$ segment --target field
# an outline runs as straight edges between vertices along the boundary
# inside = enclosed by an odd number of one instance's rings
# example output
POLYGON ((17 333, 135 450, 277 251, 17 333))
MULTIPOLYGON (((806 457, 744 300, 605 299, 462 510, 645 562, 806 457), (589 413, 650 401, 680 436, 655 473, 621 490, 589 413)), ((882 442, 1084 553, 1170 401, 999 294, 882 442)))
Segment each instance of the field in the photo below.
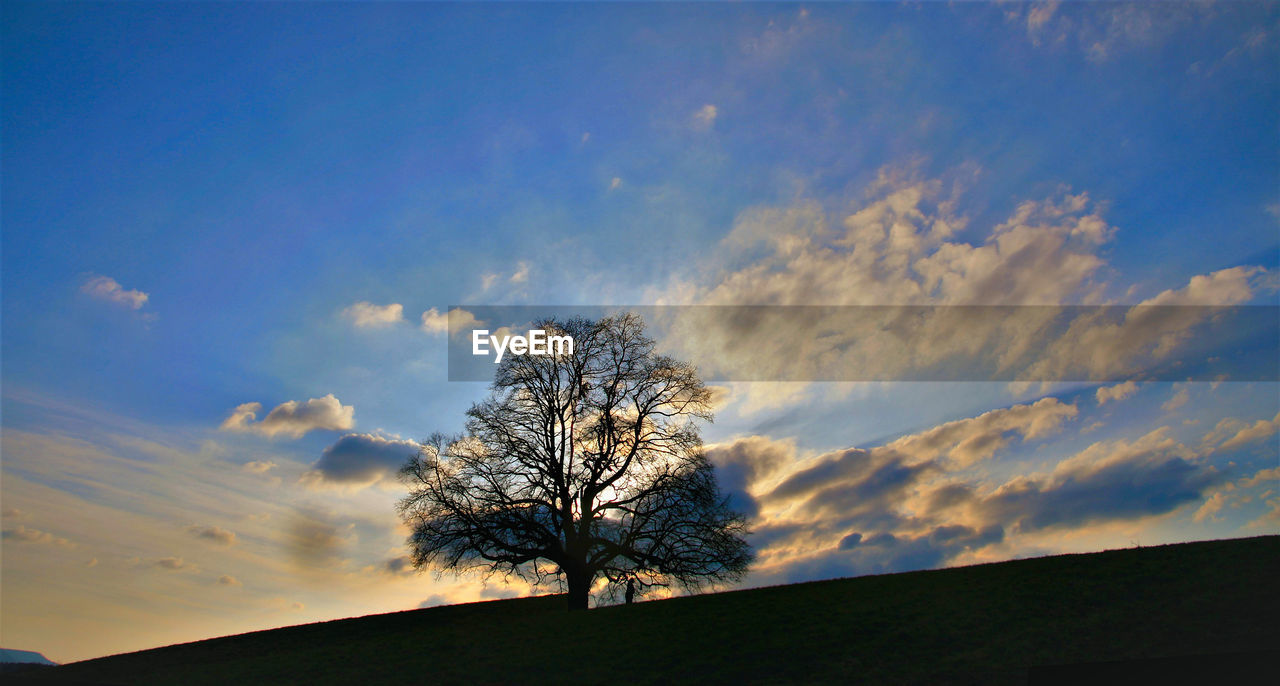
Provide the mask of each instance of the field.
POLYGON ((1230 683, 1275 660, 1280 633, 1280 535, 1030 559, 961 568, 866 577, 712 594, 569 613, 561 596, 548 596, 424 609, 276 629, 91 660, 23 675, 23 683, 255 684, 554 683, 1012 683, 1072 681, 1110 674, 1189 681, 1207 674, 1210 682, 1230 683), (1032 670, 1039 666, 1108 662, 1118 664, 1032 670))

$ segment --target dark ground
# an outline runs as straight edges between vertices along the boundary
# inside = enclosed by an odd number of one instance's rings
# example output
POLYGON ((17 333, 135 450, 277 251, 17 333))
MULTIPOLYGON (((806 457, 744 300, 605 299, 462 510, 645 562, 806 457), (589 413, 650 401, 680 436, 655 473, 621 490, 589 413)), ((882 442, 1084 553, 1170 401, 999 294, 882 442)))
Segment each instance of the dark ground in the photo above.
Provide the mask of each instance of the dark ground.
POLYGON ((1032 559, 961 568, 867 577, 713 594, 569 613, 561 595, 424 609, 264 631, 91 660, 25 674, 10 683, 228 684, 585 683, 1029 683, 1232 683, 1273 683, 1280 652, 1280 623, 1280 535, 1032 559))

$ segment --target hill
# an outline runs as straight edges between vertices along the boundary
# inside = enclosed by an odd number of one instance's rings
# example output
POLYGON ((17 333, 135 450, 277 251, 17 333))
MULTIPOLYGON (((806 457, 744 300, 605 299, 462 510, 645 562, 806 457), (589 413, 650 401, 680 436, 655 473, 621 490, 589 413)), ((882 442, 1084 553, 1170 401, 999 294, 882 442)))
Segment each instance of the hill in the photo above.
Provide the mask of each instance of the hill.
POLYGON ((0 663, 11 664, 40 664, 48 666, 52 666, 57 664, 44 657, 41 653, 33 651, 18 650, 6 649, 0 648, 0 663))
POLYGON ((812 683, 857 681, 871 683, 1024 683, 1093 680, 1097 673, 1178 677, 1215 676, 1207 681, 1223 683, 1273 661, 1280 642, 1280 535, 1029 559, 959 568, 865 577, 712 594, 569 613, 560 595, 423 609, 270 630, 85 661, 23 675, 25 683, 253 684, 258 683, 350 684, 456 683, 812 683), (1045 669, 1036 666, 1107 662, 1119 663, 1045 669))

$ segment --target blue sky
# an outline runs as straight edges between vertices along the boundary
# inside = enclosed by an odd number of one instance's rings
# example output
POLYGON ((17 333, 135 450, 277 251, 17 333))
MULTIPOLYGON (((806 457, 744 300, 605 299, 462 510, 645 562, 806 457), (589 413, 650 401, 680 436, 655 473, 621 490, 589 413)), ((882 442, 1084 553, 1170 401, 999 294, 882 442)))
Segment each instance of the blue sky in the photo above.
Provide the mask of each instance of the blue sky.
MULTIPOLYGON (((3 305, 4 645, 67 660, 238 630, 481 597, 480 585, 392 573, 401 539, 387 482, 326 484, 314 465, 345 436, 373 465, 399 442, 457 428, 484 385, 446 382, 444 338, 420 324, 422 313, 456 304, 992 304, 975 285, 999 277, 1011 304, 1275 304, 1280 241, 1280 78, 1276 3, 829 4, 5 3, 3 10, 3 305), (289 401, 305 429, 296 438, 263 417, 289 401), (900 250, 860 229, 891 236, 910 225, 912 246, 900 250), (239 431, 225 423, 245 403, 262 405, 239 431), (208 588, 237 595, 194 602, 208 588), (142 617, 160 629, 119 629, 142 617), (357 303, 378 316, 361 325, 357 303)), ((1086 385, 1021 388, 992 384, 732 384, 706 438, 721 461, 756 476, 739 485, 761 504, 760 530, 792 532, 765 542, 755 584, 1112 546, 1277 532, 1275 490, 1277 390, 1274 383, 1086 385), (949 475, 985 497, 948 521, 978 531, 999 524, 1004 537, 928 547, 927 497, 947 484, 921 481, 878 506, 896 518, 823 518, 776 494, 781 483, 849 448, 867 449, 866 464, 893 459, 885 446, 954 422, 954 431, 997 431, 992 454, 911 452, 918 461, 952 459, 949 475), (1110 506, 1125 495, 1100 488, 1076 502, 1080 517, 1038 529, 997 496, 1037 482, 1044 493, 1112 472, 1080 470, 1085 460, 1191 473, 1184 482, 1149 481, 1171 507, 1136 512, 1110 506), (910 556, 840 545, 839 525, 913 541, 910 556)))

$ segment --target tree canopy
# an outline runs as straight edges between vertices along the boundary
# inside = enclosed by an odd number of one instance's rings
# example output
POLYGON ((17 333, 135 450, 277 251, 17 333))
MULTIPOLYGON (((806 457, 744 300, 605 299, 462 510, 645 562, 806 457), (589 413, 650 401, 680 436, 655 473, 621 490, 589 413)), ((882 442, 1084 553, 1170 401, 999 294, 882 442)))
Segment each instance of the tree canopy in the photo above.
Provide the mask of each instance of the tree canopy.
POLYGON ((624 314, 597 320, 543 321, 538 327, 574 337, 573 353, 541 356, 511 355, 498 364, 488 398, 471 406, 463 435, 432 435, 400 473, 410 490, 397 507, 412 531, 408 541, 416 568, 513 575, 535 584, 558 583, 567 589, 570 609, 587 608, 593 589, 612 595, 632 579, 640 590, 673 585, 688 589, 740 579, 754 557, 744 539, 745 518, 731 508, 718 487, 714 468, 703 451, 697 421, 712 421, 711 394, 692 366, 658 353, 639 316, 624 314))

